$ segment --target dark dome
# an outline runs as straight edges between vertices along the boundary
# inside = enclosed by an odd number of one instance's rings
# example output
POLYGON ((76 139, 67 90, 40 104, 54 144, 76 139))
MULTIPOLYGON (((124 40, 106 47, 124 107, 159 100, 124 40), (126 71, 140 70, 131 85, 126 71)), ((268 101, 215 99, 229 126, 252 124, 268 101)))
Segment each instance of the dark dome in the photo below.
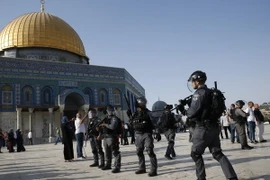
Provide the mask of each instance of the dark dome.
POLYGON ((152 107, 152 111, 164 110, 164 108, 167 104, 163 101, 158 101, 154 103, 152 107))

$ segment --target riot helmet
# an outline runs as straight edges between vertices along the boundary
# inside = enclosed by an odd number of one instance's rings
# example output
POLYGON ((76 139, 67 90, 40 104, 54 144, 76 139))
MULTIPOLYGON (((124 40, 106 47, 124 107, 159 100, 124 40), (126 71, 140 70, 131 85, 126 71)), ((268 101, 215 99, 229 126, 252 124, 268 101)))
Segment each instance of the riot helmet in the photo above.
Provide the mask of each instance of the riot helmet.
POLYGON ((238 102, 237 100, 235 104, 240 108, 242 108, 245 104, 246 103, 242 100, 238 100, 238 102))
POLYGON ((173 107, 173 105, 166 104, 168 105, 164 106, 164 111, 170 111, 173 107))
POLYGON ((96 117, 97 115, 97 111, 95 109, 91 109, 88 113, 88 116, 90 119, 96 117))
POLYGON ((113 106, 112 105, 108 105, 106 108, 106 114, 110 116, 114 115, 115 110, 113 106))
POLYGON ((187 86, 190 91, 193 92, 193 89, 197 89, 198 87, 191 83, 196 81, 202 84, 204 84, 206 82, 207 78, 206 73, 202 71, 198 70, 194 72, 190 75, 190 76, 187 83, 187 86))
POLYGON ((145 97, 143 95, 142 97, 138 97, 136 100, 136 107, 145 108, 146 108, 147 101, 145 97))

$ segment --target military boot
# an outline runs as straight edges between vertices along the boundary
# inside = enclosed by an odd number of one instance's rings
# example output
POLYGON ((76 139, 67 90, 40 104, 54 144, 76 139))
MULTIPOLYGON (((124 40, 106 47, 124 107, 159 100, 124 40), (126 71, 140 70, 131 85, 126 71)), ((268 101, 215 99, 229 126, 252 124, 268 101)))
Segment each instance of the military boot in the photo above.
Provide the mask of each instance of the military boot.
POLYGON ((110 170, 111 168, 111 164, 107 164, 100 169, 104 170, 110 170))
POLYGON ((114 168, 112 171, 112 173, 119 173, 120 171, 120 169, 118 168, 114 168))
POLYGON ((146 173, 146 170, 144 169, 140 169, 136 171, 135 170, 135 174, 142 174, 146 173))
POLYGON ((96 160, 94 163, 89 166, 90 167, 98 167, 99 165, 99 164, 96 160))
POLYGON ((157 172, 155 171, 151 171, 153 172, 149 172, 148 175, 150 177, 157 176, 157 172))

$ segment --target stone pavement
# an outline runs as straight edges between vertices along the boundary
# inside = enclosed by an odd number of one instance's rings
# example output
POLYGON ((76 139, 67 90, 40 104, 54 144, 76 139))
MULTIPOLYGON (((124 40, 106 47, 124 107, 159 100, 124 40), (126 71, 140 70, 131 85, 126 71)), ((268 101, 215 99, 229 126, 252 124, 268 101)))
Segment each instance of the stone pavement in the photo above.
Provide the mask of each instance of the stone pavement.
MULTIPOLYGON (((122 158, 122 166, 121 173, 113 174, 109 171, 103 171, 96 168, 90 168, 89 165, 92 161, 92 156, 89 143, 86 146, 87 160, 76 160, 70 163, 64 162, 63 155, 63 147, 61 143, 57 145, 50 144, 26 146, 26 152, 16 153, 7 153, 6 148, 2 149, 4 153, 0 154, 0 180, 33 180, 37 179, 56 180, 75 179, 84 180, 88 179, 115 180, 133 180, 138 179, 142 180, 147 179, 196 180, 194 163, 190 157, 190 148, 191 144, 188 141, 188 133, 178 133, 176 140, 176 148, 177 156, 175 160, 168 160, 164 158, 164 154, 167 144, 164 137, 161 141, 155 144, 155 152, 157 155, 159 167, 158 170, 158 176, 154 177, 148 177, 147 174, 135 175, 134 172, 137 168, 138 160, 135 151, 134 145, 125 146, 121 146, 122 158)), ((240 144, 231 144, 229 140, 223 140, 221 141, 224 152, 231 161, 240 179, 261 180, 270 180, 270 142, 256 144, 254 150, 240 150, 240 144)), ((204 156, 207 176, 207 180, 224 180, 225 178, 218 162, 214 160, 207 149, 204 156)), ((270 140, 270 125, 265 125, 265 139, 270 140)), ((147 170, 149 170, 149 158, 145 152, 147 163, 147 170)), ((74 150, 76 150, 76 145, 74 142, 74 150)))

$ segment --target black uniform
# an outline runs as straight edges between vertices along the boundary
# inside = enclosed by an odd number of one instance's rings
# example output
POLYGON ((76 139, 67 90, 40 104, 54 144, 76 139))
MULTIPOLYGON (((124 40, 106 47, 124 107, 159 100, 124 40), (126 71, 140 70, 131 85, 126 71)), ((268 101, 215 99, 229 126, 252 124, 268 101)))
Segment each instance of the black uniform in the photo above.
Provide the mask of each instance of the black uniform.
POLYGON ((227 158, 222 152, 220 144, 219 133, 218 119, 212 119, 206 115, 210 113, 204 113, 210 110, 210 91, 205 84, 203 85, 197 89, 193 95, 191 105, 189 109, 183 112, 187 117, 195 121, 196 125, 192 134, 192 141, 193 143, 191 151, 191 156, 194 161, 196 165, 196 173, 198 180, 205 180, 206 175, 204 163, 202 155, 207 147, 208 147, 214 159, 216 159, 220 164, 225 175, 227 179, 237 179, 237 176, 231 164, 227 158))
POLYGON ((131 120, 132 127, 134 128, 135 134, 135 141, 136 149, 139 160, 139 168, 140 169, 135 172, 137 174, 141 174, 146 172, 145 159, 143 152, 145 148, 150 158, 151 170, 150 168, 149 176, 153 176, 157 175, 157 161, 156 156, 153 149, 154 149, 154 145, 153 140, 154 142, 153 135, 152 137, 154 127, 151 120, 150 116, 150 112, 147 108, 142 108, 142 111, 136 111, 132 117, 131 120))
POLYGON ((175 140, 175 127, 176 121, 174 115, 174 113, 172 113, 169 111, 167 111, 162 114, 157 123, 158 128, 163 130, 164 132, 164 134, 168 142, 167 151, 166 149, 165 157, 168 159, 172 159, 171 157, 176 157, 174 148, 175 140))
POLYGON ((107 119, 104 121, 105 125, 103 127, 102 134, 103 142, 103 146, 105 150, 106 164, 102 169, 103 170, 111 169, 112 157, 112 153, 115 159, 114 165, 115 167, 113 171, 111 172, 115 173, 120 172, 121 164, 121 155, 119 149, 119 132, 117 132, 117 130, 119 127, 120 126, 121 128, 121 122, 119 118, 114 115, 111 115, 105 118, 107 119))
POLYGON ((94 164, 90 165, 92 167, 99 166, 99 168, 102 168, 104 165, 104 153, 102 147, 102 140, 96 138, 99 136, 99 132, 96 129, 96 125, 101 121, 98 117, 94 117, 89 119, 88 128, 88 136, 89 138, 92 151, 94 160, 94 164), (99 157, 100 159, 100 164, 99 161, 99 157))

